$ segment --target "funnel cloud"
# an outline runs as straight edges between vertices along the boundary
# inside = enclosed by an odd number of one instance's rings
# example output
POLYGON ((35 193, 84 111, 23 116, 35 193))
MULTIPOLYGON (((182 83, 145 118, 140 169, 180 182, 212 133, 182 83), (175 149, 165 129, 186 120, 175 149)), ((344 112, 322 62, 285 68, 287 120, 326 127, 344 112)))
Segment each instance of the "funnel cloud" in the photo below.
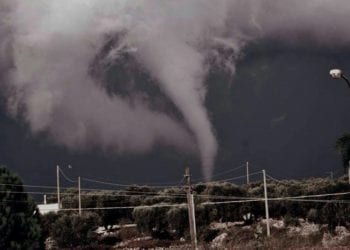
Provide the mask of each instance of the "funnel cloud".
POLYGON ((293 0, 284 2, 269 0, 180 0, 176 1, 142 0, 117 1, 111 0, 35 0, 31 1, 11 0, 0 0, 0 80, 8 101, 8 110, 14 116, 25 121, 34 133, 47 133, 53 141, 74 150, 95 147, 119 153, 147 153, 157 144, 172 146, 186 152, 198 153, 201 160, 203 177, 209 181, 211 177, 219 145, 205 103, 207 81, 206 77, 212 66, 222 67, 234 74, 236 61, 243 56, 244 48, 248 43, 264 39, 276 39, 291 43, 313 42, 323 46, 348 46, 350 35, 347 22, 350 5, 347 0, 311 0, 304 2, 293 0), (109 93, 101 79, 93 76, 90 71, 95 59, 102 50, 108 50, 103 59, 105 69, 119 58, 122 53, 127 53, 138 61, 154 80, 154 82, 179 111, 183 119, 153 109, 148 101, 135 93, 127 96, 109 93), (106 46, 111 37, 119 37, 118 42, 106 46))

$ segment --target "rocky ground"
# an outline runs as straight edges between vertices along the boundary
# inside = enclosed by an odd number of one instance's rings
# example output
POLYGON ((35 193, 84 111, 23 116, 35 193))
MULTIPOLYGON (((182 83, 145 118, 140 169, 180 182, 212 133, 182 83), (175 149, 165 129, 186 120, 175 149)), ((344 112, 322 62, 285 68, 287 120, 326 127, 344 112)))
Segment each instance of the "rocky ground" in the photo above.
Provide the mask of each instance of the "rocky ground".
POLYGON ((330 234, 326 225, 314 224, 300 219, 298 225, 290 226, 286 226, 282 220, 270 220, 271 230, 271 236, 266 238, 266 221, 263 220, 258 223, 248 226, 239 225, 239 223, 213 223, 211 228, 220 230, 220 234, 212 240, 209 245, 209 249, 350 249, 350 233, 348 229, 342 226, 337 226, 335 230, 334 234, 330 234))
MULTIPOLYGON (((266 238, 266 221, 262 220, 251 225, 246 225, 242 222, 212 223, 206 232, 201 234, 199 237, 198 249, 280 249, 350 249, 350 233, 348 229, 342 226, 337 226, 333 234, 329 234, 327 225, 314 224, 300 219, 297 225, 286 226, 282 220, 270 220, 271 230, 271 236, 266 238)), ((176 241, 154 239, 149 236, 140 236, 134 225, 128 225, 123 227, 114 226, 114 230, 108 232, 101 227, 97 231, 102 239, 109 240, 117 238, 123 238, 123 241, 118 241, 111 245, 111 242, 98 249, 163 249, 191 249, 189 242, 184 239, 176 241)), ((47 249, 56 249, 53 242, 48 239, 47 249)), ((87 250, 92 248, 83 248, 87 250)))

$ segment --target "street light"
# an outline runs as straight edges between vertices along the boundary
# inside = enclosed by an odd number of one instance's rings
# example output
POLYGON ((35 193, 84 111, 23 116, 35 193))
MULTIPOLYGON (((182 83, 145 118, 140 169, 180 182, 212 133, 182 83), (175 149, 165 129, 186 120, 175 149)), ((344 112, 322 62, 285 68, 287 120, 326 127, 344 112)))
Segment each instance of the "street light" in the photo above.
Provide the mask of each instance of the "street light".
POLYGON ((329 70, 331 71, 329 72, 332 78, 335 79, 341 79, 341 78, 345 80, 347 82, 349 89, 350 87, 350 83, 348 78, 346 77, 345 76, 342 71, 343 70, 337 69, 331 69, 333 70, 329 70))

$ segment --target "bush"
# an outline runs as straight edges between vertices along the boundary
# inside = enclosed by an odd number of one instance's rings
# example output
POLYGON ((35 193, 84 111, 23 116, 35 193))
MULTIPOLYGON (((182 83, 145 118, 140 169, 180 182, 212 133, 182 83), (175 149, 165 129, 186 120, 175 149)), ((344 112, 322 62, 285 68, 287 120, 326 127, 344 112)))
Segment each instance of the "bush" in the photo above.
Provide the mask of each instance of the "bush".
POLYGON ((186 206, 181 206, 183 207, 174 207, 169 210, 166 215, 166 219, 168 222, 169 228, 173 235, 177 238, 184 236, 184 232, 189 229, 189 225, 188 210, 186 206))
POLYGON ((207 242, 211 242, 214 238, 218 236, 220 232, 220 230, 216 229, 211 229, 207 227, 203 227, 199 232, 199 237, 201 241, 207 242))
POLYGON ((168 208, 162 207, 138 207, 133 210, 133 216, 137 225, 138 230, 142 233, 149 233, 153 237, 161 239, 165 239, 169 238, 168 225, 166 218, 166 213, 168 208))
POLYGON ((286 216, 285 214, 284 221, 285 226, 299 226, 300 224, 299 220, 298 219, 298 218, 293 217, 289 214, 287 214, 286 216))
POLYGON ((319 214, 317 210, 313 208, 309 210, 307 214, 307 219, 312 222, 318 222, 319 220, 319 214))
POLYGON ((43 236, 45 239, 50 236, 50 232, 54 231, 53 230, 53 226, 55 222, 56 222, 59 217, 59 215, 53 212, 51 212, 42 216, 41 220, 41 224, 42 232, 43 236))
MULTIPOLYGON (((101 223, 102 223, 106 230, 111 230, 113 226, 114 225, 118 223, 122 218, 126 218, 128 217, 129 209, 103 209, 98 212, 101 219, 101 223)), ((113 196, 113 193, 111 193, 105 192, 104 195, 100 195, 97 199, 97 206, 100 207, 107 207, 122 206, 126 206, 128 205, 126 201, 124 196, 118 196, 120 195, 113 196)))
POLYGON ((53 224, 51 234, 52 238, 56 241, 59 247, 69 247, 84 246, 92 244, 97 239, 97 235, 95 232, 100 222, 98 215, 94 213, 84 213, 81 217, 77 214, 73 213, 71 214, 64 214, 53 224))

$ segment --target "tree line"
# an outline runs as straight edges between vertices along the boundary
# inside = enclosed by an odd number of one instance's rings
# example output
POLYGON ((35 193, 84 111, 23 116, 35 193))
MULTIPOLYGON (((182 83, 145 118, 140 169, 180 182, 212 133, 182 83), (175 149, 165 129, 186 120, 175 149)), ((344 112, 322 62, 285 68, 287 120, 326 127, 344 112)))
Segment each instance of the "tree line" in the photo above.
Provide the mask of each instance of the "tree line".
MULTIPOLYGON (((174 240, 182 238, 189 239, 188 213, 186 203, 186 193, 183 187, 160 189, 144 186, 132 186, 122 190, 102 190, 82 191, 81 195, 82 199, 83 215, 79 216, 76 210, 78 206, 78 196, 77 189, 69 189, 62 192, 61 197, 63 210, 56 214, 51 213, 43 216, 39 214, 34 202, 30 196, 25 193, 20 178, 4 167, 0 167, 0 183, 9 185, 0 185, 0 209, 1 213, 0 228, 0 249, 7 249, 36 249, 42 249, 44 239, 50 237, 56 241, 59 247, 73 247, 79 245, 89 245, 98 243, 97 226, 103 226, 107 230, 113 230, 113 225, 129 223, 136 223, 139 235, 150 235, 154 238, 174 240), (88 208, 111 208, 94 210, 88 208)), ((250 224, 265 217, 264 201, 257 201, 227 204, 207 204, 207 202, 216 202, 239 199, 254 199, 258 197, 263 198, 263 183, 259 181, 240 186, 227 182, 200 183, 192 186, 195 197, 195 208, 197 227, 201 240, 210 240, 215 236, 215 232, 209 230, 210 223, 217 222, 244 221, 245 224, 250 224), (249 219, 244 219, 248 213, 252 215, 249 219)), ((300 217, 316 223, 328 224, 328 230, 332 233, 337 225, 350 226, 350 204, 338 202, 336 200, 349 200, 350 194, 332 197, 323 197, 324 202, 285 200, 269 200, 269 209, 271 218, 282 219, 288 224, 297 224, 300 217)), ((269 198, 287 197, 345 192, 349 190, 350 186, 345 176, 336 180, 317 178, 302 180, 268 181, 267 188, 269 198)), ((55 201, 56 197, 52 196, 49 200, 55 201)), ((113 243, 122 239, 113 239, 113 243)))

